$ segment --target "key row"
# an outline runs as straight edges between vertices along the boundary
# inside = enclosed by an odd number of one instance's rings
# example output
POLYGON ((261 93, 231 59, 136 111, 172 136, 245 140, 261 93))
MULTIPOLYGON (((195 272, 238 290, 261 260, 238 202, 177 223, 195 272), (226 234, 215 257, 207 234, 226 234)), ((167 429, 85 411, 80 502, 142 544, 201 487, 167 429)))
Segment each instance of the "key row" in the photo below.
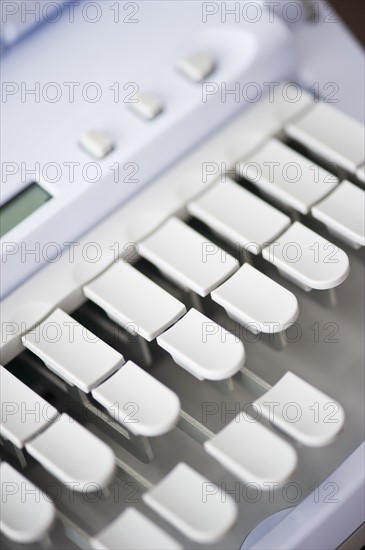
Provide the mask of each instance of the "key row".
MULTIPOLYGON (((154 437, 164 434, 173 428, 179 420, 180 402, 175 393, 131 361, 124 363, 124 358, 107 344, 96 337, 65 313, 58 309, 37 327, 22 337, 24 345, 40 358, 55 374, 69 384, 86 393, 90 391, 93 398, 118 422, 136 436, 154 437), (119 370, 111 375, 107 361, 93 352, 94 346, 103 348, 112 355, 118 355, 119 370), (132 416, 129 406, 132 402, 137 405, 132 416), (57 338, 48 331, 57 326, 57 338), (89 369, 97 375, 91 381, 89 369), (69 330, 72 325, 72 339, 69 330)), ((206 334, 201 323, 201 313, 192 308, 181 320, 159 336, 156 341, 174 358, 175 362, 199 379, 221 380, 243 371, 244 355, 243 345, 235 336, 206 318, 206 334), (220 329, 217 336, 216 329, 220 329)), ((285 410, 285 399, 296 402, 301 410, 301 420, 295 423, 294 428, 278 413, 269 418, 272 423, 301 443, 311 446, 325 445, 334 438, 342 428, 344 417, 341 407, 337 404, 338 418, 336 422, 325 425, 311 421, 311 403, 328 403, 330 398, 292 374, 288 373, 271 388, 263 382, 261 398, 255 402, 259 413, 266 418, 270 412, 266 403, 275 402, 281 410, 285 410)), ((15 408, 3 429, 6 436, 9 429, 14 443, 21 447, 32 434, 32 424, 22 425, 21 420, 21 411, 15 408)), ((14 403, 18 403, 15 391, 10 382, 20 385, 21 402, 28 403, 30 399, 35 399, 34 392, 28 397, 28 388, 15 379, 6 371, 5 378, 8 382, 7 392, 14 398, 14 403)), ((58 413, 52 406, 49 416, 52 421, 58 413)))
POLYGON ((238 174, 259 189, 262 194, 269 197, 285 208, 289 208, 305 215, 311 215, 325 225, 328 231, 354 248, 359 248, 365 245, 365 192, 354 184, 346 180, 340 183, 337 177, 322 168, 277 139, 269 139, 263 146, 243 160, 238 163, 238 174))
MULTIPOLYGON (((232 246, 239 245, 257 254, 261 252, 265 260, 277 267, 281 274, 306 290, 316 289, 325 290, 338 286, 347 278, 349 271, 349 262, 346 253, 299 222, 290 225, 290 219, 232 181, 216 184, 202 196, 188 205, 188 210, 217 233, 232 246), (335 257, 335 261, 327 261, 327 256, 332 252, 335 257), (262 241, 263 231, 261 226, 265 224, 265 237, 267 241, 262 241), (252 212, 261 214, 253 220, 252 212)), ((154 264, 166 277, 171 279, 181 287, 193 291, 203 297, 214 291, 240 267, 238 261, 220 247, 214 244, 177 218, 170 218, 151 235, 139 243, 138 250, 139 254, 154 264)), ((272 280, 267 289, 268 293, 265 297, 280 292, 272 280)), ((263 279, 256 269, 250 276, 257 275, 258 287, 263 279)), ((262 321, 276 321, 261 311, 265 315, 262 321)), ((263 297, 258 292, 256 296, 258 303, 263 297)), ((254 284, 250 289, 252 293, 256 292, 254 284)), ((87 284, 85 292, 90 294, 87 284)), ((256 311, 256 316, 260 317, 260 311, 256 311)))
MULTIPOLYGON (((114 473, 114 457, 110 448, 65 414, 57 417, 57 411, 43 399, 1 366, 2 389, 12 407, 6 409, 1 422, 1 435, 20 449, 24 447, 42 466, 63 483, 74 483, 76 490, 85 490, 88 484, 102 488, 107 486, 114 473)), ((291 475, 297 465, 297 456, 294 448, 252 416, 238 415, 217 434, 213 434, 204 444, 207 451, 227 469, 244 482, 253 481, 265 487, 266 482, 283 482, 291 475)), ((254 402, 254 408, 281 430, 306 445, 319 446, 330 442, 343 427, 344 415, 342 408, 333 400, 292 373, 287 373, 281 380, 254 402), (336 412, 331 424, 313 417, 313 403, 317 403, 319 411, 326 411, 330 403, 336 412)), ((228 506, 221 496, 209 501, 209 505, 201 501, 202 488, 211 483, 185 464, 179 464, 153 488, 144 493, 143 499, 154 510, 187 536, 199 542, 207 542, 218 539, 233 524, 236 513, 234 505, 228 506), (224 501, 224 509, 219 509, 224 501), (186 486, 190 490, 185 494, 186 486)), ((29 526, 24 536, 39 536, 43 526, 49 525, 53 514, 48 510, 43 521, 34 523, 32 530, 29 526)), ((5 530, 11 535, 11 521, 5 513, 5 530)), ((143 409, 145 396, 142 390, 136 403, 143 409)), ((113 399, 117 399, 122 386, 116 389, 113 399)), ((126 365, 121 367, 122 372, 126 365)))

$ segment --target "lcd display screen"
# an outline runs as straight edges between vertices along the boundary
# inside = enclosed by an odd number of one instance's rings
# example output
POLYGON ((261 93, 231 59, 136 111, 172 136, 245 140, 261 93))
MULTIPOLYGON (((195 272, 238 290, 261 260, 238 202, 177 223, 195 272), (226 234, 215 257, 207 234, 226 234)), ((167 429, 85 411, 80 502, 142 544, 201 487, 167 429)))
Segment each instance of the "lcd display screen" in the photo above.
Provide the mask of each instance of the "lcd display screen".
POLYGON ((39 185, 35 181, 11 199, 0 208, 0 238, 1 238, 19 223, 26 218, 50 199, 53 197, 39 185))

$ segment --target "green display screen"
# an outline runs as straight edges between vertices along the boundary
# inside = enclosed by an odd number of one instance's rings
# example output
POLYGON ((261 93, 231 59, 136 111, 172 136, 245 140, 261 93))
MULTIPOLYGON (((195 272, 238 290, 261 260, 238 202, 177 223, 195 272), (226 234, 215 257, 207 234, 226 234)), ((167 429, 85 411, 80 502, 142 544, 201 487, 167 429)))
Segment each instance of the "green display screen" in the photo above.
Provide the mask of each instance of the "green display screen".
POLYGON ((27 187, 11 199, 0 208, 0 238, 31 214, 51 198, 53 197, 36 183, 32 183, 27 187))

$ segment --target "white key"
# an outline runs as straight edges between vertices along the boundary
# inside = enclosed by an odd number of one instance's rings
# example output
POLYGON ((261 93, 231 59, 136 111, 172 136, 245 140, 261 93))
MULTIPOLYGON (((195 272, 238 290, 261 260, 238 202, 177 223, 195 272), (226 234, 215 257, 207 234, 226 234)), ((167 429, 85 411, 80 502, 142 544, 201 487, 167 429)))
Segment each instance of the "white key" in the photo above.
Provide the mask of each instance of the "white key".
POLYGON ((227 281, 210 294, 212 299, 223 307, 229 316, 255 334, 262 332, 271 334, 285 330, 297 319, 299 312, 297 299, 292 293, 250 265, 246 263, 227 281))
POLYGON ((143 118, 149 120, 156 118, 158 114, 162 112, 162 105, 156 96, 147 92, 140 91, 136 96, 137 102, 130 103, 130 107, 138 114, 143 118))
POLYGON ((19 448, 23 447, 25 443, 45 428, 57 418, 58 411, 46 401, 3 367, 1 365, 0 370, 0 392, 1 396, 2 412, 0 424, 0 435, 12 443, 19 448))
POLYGON ((177 323, 157 338, 158 344, 170 354, 176 363, 200 380, 208 379, 217 381, 225 379, 237 373, 243 365, 245 360, 245 351, 242 342, 233 334, 229 332, 195 309, 190 309, 186 315, 177 323))
POLYGON ((222 491, 190 467, 184 463, 180 463, 154 487, 143 495, 144 501, 167 521, 189 538, 197 542, 204 544, 215 542, 219 539, 230 529, 237 519, 237 508, 233 500, 227 495, 223 495, 222 491))
POLYGON ((315 105, 306 113, 297 120, 286 125, 286 132, 292 137, 303 144, 307 147, 328 160, 353 173, 355 173, 358 166, 364 162, 365 156, 365 137, 364 126, 359 122, 337 109, 320 101, 315 105))
POLYGON ((150 236, 139 244, 139 253, 155 265, 168 277, 184 288, 190 289, 201 296, 206 296, 217 286, 231 275, 239 266, 238 261, 177 218, 171 218, 166 222, 150 236))
POLYGON ((101 131, 97 130, 91 130, 82 136, 79 141, 80 146, 91 156, 99 160, 103 159, 106 156, 113 150, 114 144, 112 138, 107 134, 101 131))
POLYGON ((68 383, 77 387, 85 392, 89 392, 120 367, 124 362, 123 356, 97 337, 60 309, 57 309, 44 321, 37 327, 22 337, 23 344, 34 353, 54 372, 68 383))
POLYGON ((64 483, 74 483, 73 487, 76 492, 93 492, 105 488, 113 477, 115 465, 113 452, 106 444, 66 414, 62 414, 59 419, 48 428, 25 445, 28 452, 46 469, 55 477, 64 483))
POLYGON ((326 225, 329 231, 355 248, 359 248, 365 245, 365 192, 353 184, 348 181, 344 181, 341 185, 336 188, 331 194, 318 204, 312 208, 312 216, 326 225))
POLYGON ((277 267, 280 273, 287 278, 306 290, 317 289, 322 290, 336 287, 346 279, 349 273, 349 260, 345 252, 299 222, 295 222, 287 231, 272 244, 265 248, 262 253, 264 258, 277 267))
POLYGON ((365 163, 361 166, 359 167, 356 173, 357 176, 359 180, 363 183, 365 183, 365 163))
POLYGON ((228 179, 227 181, 218 183, 188 205, 188 211, 194 216, 208 225, 213 231, 233 245, 237 244, 255 254, 259 254, 263 247, 280 235, 290 224, 290 218, 234 182, 228 179))
POLYGON ((84 292, 87 297, 105 310, 109 317, 129 332, 140 335, 148 341, 152 340, 181 317, 185 313, 186 309, 184 305, 156 284, 127 263, 120 260, 95 280, 84 287, 84 292))
POLYGON ((157 525, 135 508, 128 507, 108 526, 102 531, 90 540, 91 547, 95 550, 182 550, 182 548, 171 536, 166 533, 157 525))
POLYGON ((228 470, 244 482, 254 482, 260 484, 264 490, 269 488, 268 482, 282 483, 292 474, 296 467, 297 461, 297 456, 293 447, 255 419, 244 414, 240 414, 211 439, 204 443, 206 450, 228 470))
POLYGON ((280 203, 305 214, 309 212, 312 205, 319 201, 337 185, 339 181, 336 177, 276 139, 270 139, 265 145, 240 164, 240 174, 245 177, 265 193, 280 203))
POLYGON ((330 443, 337 435, 343 427, 345 415, 343 409, 337 402, 291 372, 287 372, 274 386, 253 404, 256 410, 272 422, 275 426, 306 446, 317 447, 330 443))
POLYGON ((179 61, 177 65, 179 70, 189 79, 196 82, 200 82, 210 75, 213 70, 215 66, 215 61, 213 57, 209 54, 205 52, 197 52, 183 58, 179 61))
POLYGON ((131 361, 128 361, 120 370, 92 392, 93 397, 118 421, 134 434, 150 437, 156 436, 166 433, 174 427, 178 419, 180 410, 180 402, 176 394, 131 361))
POLYGON ((47 495, 7 463, 2 462, 0 466, 0 471, 1 485, 0 484, 1 500, 0 531, 9 539, 20 544, 29 544, 34 543, 43 539, 51 527, 55 517, 55 507, 47 495))

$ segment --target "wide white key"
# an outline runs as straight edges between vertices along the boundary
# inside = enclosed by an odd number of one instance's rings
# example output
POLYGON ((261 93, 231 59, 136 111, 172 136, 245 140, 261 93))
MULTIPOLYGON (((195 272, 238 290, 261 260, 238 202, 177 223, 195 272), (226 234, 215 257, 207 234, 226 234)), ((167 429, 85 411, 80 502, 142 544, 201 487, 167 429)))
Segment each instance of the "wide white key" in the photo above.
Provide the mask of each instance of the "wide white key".
POLYGON ((34 353, 54 372, 68 383, 76 386, 85 392, 89 392, 120 367, 124 362, 124 357, 61 310, 57 309, 38 326, 22 337, 23 344, 34 353))
POLYGON ((55 477, 64 483, 74 483, 73 487, 75 491, 88 492, 94 492, 106 487, 113 477, 115 465, 113 452, 106 444, 66 414, 62 414, 59 419, 48 428, 25 445, 28 452, 46 469, 55 477))
POLYGON ((29 544, 37 542, 44 538, 51 527, 55 517, 55 507, 47 495, 7 463, 2 462, 0 466, 0 475, 1 483, 0 488, 1 498, 0 531, 9 539, 20 544, 29 544))
POLYGON ((272 244, 263 250, 262 254, 265 259, 275 265, 281 274, 306 290, 317 289, 323 290, 335 287, 342 283, 347 277, 349 273, 349 260, 345 252, 299 222, 295 222, 287 231, 272 244))
POLYGON ((287 328, 297 319, 299 312, 298 303, 295 295, 250 265, 246 263, 227 281, 210 294, 212 299, 223 307, 229 316, 256 334, 261 332, 270 334, 283 331, 287 328))
POLYGON ((0 432, 1 436, 8 440, 16 446, 22 449, 25 443, 45 428, 57 418, 58 411, 46 401, 3 367, 1 365, 0 370, 0 390, 2 409, 0 424, 0 432))
POLYGON ((337 109, 320 101, 310 110, 294 122, 287 124, 286 131, 290 136, 326 159, 355 174, 357 167, 364 163, 365 157, 365 137, 364 126, 359 122, 337 109))
POLYGON ((191 80, 196 82, 200 82, 204 80, 213 70, 215 65, 215 60, 209 53, 205 52, 196 52, 185 57, 180 60, 177 65, 179 70, 187 77, 191 80))
POLYGON ((353 184, 348 181, 344 181, 341 185, 336 188, 331 194, 318 204, 312 208, 312 216, 326 225, 329 231, 355 248, 359 248, 365 245, 365 192, 353 184))
POLYGON ((84 287, 84 292, 87 297, 105 310, 111 318, 129 332, 140 335, 148 341, 152 340, 181 317, 185 313, 186 309, 184 305, 129 264, 120 260, 95 280, 84 287))
POLYGON ((238 261, 177 218, 171 218, 152 234, 139 244, 139 253, 159 268, 166 276, 175 281, 178 285, 191 290, 202 296, 206 296, 217 286, 231 275, 239 266, 238 261))
POLYGON ((331 442, 343 427, 345 415, 343 409, 336 401, 291 372, 287 372, 270 390, 253 403, 255 409, 282 431, 286 433, 304 445, 315 447, 323 446, 331 442))
POLYGON ((297 456, 293 447, 255 419, 245 414, 240 414, 211 439, 204 443, 206 450, 210 454, 243 482, 254 482, 260 484, 264 490, 269 488, 269 483, 275 482, 280 483, 284 481, 293 473, 297 463, 297 456))
POLYGON ((170 536, 138 510, 134 508, 128 507, 112 523, 90 540, 91 547, 95 550, 182 550, 182 547, 170 536))
POLYGON ((290 218, 264 201, 237 184, 228 178, 227 181, 218 183, 188 205, 188 211, 194 216, 208 225, 213 231, 233 245, 237 244, 255 254, 259 254, 264 246, 271 242, 290 225, 290 218))
POLYGON ((166 433, 174 427, 178 419, 180 410, 180 402, 175 393, 131 361, 128 361, 121 369, 98 387, 92 391, 92 395, 99 403, 105 407, 112 416, 134 434, 150 437, 166 433))
POLYGON ((130 103, 130 107, 138 114, 143 118, 147 120, 151 120, 157 117, 157 116, 162 110, 162 105, 156 96, 150 93, 141 91, 136 96, 137 101, 133 103, 130 103))
POLYGON ((204 544, 215 542, 225 534, 237 520, 237 508, 233 500, 201 475, 184 463, 179 463, 167 476, 149 491, 143 494, 144 501, 159 514, 187 537, 197 542, 204 544))
POLYGON ((240 175, 244 176, 265 193, 280 203, 305 214, 309 212, 312 205, 319 201, 337 185, 339 181, 336 177, 276 139, 270 139, 265 145, 240 164, 240 175))
POLYGON ((177 323, 156 339, 158 344, 170 354, 176 363, 200 380, 208 379, 217 381, 225 379, 237 373, 243 365, 245 360, 245 351, 242 342, 234 335, 195 309, 190 309, 188 313, 177 323))
POLYGON ((94 129, 82 135, 79 142, 81 147, 91 156, 98 160, 102 159, 110 153, 114 149, 114 144, 112 138, 107 134, 99 130, 94 129))

